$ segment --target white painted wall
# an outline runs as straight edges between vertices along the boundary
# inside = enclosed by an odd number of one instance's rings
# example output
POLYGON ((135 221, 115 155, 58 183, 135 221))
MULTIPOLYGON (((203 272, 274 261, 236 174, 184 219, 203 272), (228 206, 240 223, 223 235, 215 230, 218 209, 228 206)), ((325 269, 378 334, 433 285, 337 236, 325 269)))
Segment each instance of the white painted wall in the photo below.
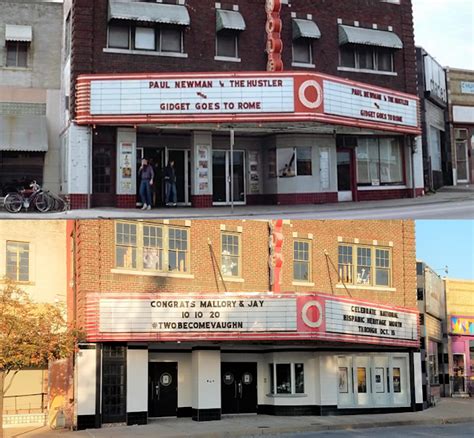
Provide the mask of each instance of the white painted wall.
POLYGON ((144 350, 128 349, 127 354, 127 412, 146 412, 148 409, 148 350, 144 350))
POLYGON ((319 378, 320 398, 321 396, 320 404, 321 406, 330 405, 337 405, 338 399, 337 401, 338 378, 337 374, 338 370, 337 358, 337 354, 319 353, 319 378))
POLYGON ((96 383, 96 349, 85 349, 79 351, 76 355, 76 365, 75 369, 76 377, 76 383, 77 387, 75 388, 76 400, 76 415, 95 415, 96 383))
MULTIPOLYGON (((422 140, 422 136, 417 136, 415 140, 416 144, 416 152, 410 158, 411 152, 410 148, 407 151, 408 163, 410 163, 413 158, 414 173, 415 181, 415 188, 424 188, 424 182, 423 163, 422 140)), ((407 175, 411 175, 411 170, 407 171, 407 175)), ((412 185, 409 186, 412 187, 412 185)))
MULTIPOLYGON (((192 407, 192 398, 193 384, 191 367, 192 357, 191 353, 175 353, 171 351, 168 353, 149 353, 149 362, 178 362, 178 408, 183 407, 192 407)), ((148 376, 148 368, 145 375, 148 376)))
POLYGON ((417 352, 419 353, 414 353, 414 374, 415 396, 415 403, 420 404, 418 403, 423 403, 422 382, 422 378, 421 357, 421 353, 417 352))
POLYGON ((220 381, 221 369, 221 355, 219 350, 196 350, 192 352, 192 385, 193 389, 192 400, 192 409, 221 409, 221 385, 220 381))

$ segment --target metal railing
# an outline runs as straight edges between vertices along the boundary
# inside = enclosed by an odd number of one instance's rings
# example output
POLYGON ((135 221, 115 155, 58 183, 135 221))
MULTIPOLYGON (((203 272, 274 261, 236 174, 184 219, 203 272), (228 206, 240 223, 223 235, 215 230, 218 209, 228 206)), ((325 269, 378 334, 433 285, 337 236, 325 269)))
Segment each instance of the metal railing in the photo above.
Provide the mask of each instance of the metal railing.
POLYGON ((26 394, 6 396, 4 398, 4 415, 29 414, 33 414, 40 413, 42 414, 47 412, 47 393, 43 393, 26 394), (25 398, 28 397, 38 397, 38 402, 31 402, 27 403, 28 407, 22 404, 21 403, 19 407, 18 398, 25 398), (7 408, 7 403, 5 402, 9 399, 14 399, 14 406, 13 410, 7 408))

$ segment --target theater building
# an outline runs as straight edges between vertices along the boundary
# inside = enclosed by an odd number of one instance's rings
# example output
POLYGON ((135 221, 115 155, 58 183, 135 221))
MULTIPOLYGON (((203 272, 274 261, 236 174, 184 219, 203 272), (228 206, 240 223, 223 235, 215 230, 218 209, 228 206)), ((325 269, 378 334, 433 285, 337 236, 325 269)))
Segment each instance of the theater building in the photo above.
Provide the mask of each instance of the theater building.
POLYGON ((64 153, 63 192, 70 197, 72 208, 105 206, 134 207, 137 202, 137 171, 142 158, 149 158, 155 169, 154 206, 163 206, 162 170, 168 161, 175 161, 179 205, 201 207, 228 205, 315 203, 370 200, 419 196, 423 193, 422 153, 411 2, 407 0, 396 2, 348 0, 329 6, 323 1, 308 2, 251 0, 227 1, 194 0, 156 2, 113 0, 65 2, 65 30, 71 33, 71 50, 63 71, 64 94, 70 97, 68 119, 62 139, 64 153))
POLYGON ((412 411, 423 408, 416 285, 414 224, 410 221, 335 221, 327 222, 305 221, 76 221, 71 228, 75 274, 70 284, 75 316, 87 335, 75 359, 75 417, 78 430, 110 423, 143 424, 156 417, 192 417, 195 421, 219 420, 223 414, 260 413, 278 415, 318 415, 412 411))

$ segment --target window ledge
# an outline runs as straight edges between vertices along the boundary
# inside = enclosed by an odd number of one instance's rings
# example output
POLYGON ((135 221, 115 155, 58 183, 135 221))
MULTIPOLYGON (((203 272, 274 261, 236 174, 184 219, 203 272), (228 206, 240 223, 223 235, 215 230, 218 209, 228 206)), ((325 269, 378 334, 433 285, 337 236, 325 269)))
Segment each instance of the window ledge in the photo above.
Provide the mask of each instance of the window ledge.
POLYGON ((234 62, 239 63, 241 62, 241 58, 230 57, 220 56, 216 56, 215 55, 214 60, 219 61, 234 62))
POLYGON ((394 76, 398 76, 398 72, 381 71, 377 70, 361 69, 356 68, 339 66, 337 69, 339 70, 337 71, 343 71, 350 72, 363 73, 379 75, 394 76))
POLYGON ((407 189, 409 188, 405 185, 382 185, 378 186, 362 186, 357 188, 358 191, 362 191, 381 190, 394 190, 407 189))
POLYGON ((17 71, 28 72, 32 72, 33 69, 31 67, 27 67, 9 66, 4 66, 0 68, 11 71, 17 71))
POLYGON ((104 48, 102 52, 107 53, 121 54, 136 55, 154 56, 163 57, 187 58, 188 58, 188 53, 168 52, 164 52, 140 50, 119 49, 111 48, 104 48))
POLYGON ((111 269, 111 273, 117 274, 130 275, 140 276, 161 277, 177 278, 186 279, 195 279, 194 275, 190 274, 179 273, 169 272, 155 272, 149 271, 135 270, 119 269, 115 268, 111 269))
POLYGON ((223 280, 226 282, 232 282, 243 283, 246 281, 243 278, 239 277, 229 277, 223 276, 223 280))
POLYGON ((292 284, 294 286, 302 286, 311 287, 315 286, 315 283, 311 282, 297 281, 293 281, 292 284))
POLYGON ((315 64, 311 63, 304 63, 296 62, 292 62, 292 67, 296 67, 307 68, 313 69, 315 68, 315 64))
POLYGON ((308 395, 306 394, 266 394, 267 397, 274 398, 301 398, 308 397, 308 395))
POLYGON ((397 289, 395 288, 379 286, 369 286, 362 284, 358 285, 348 284, 345 285, 341 284, 337 284, 336 287, 338 289, 350 289, 369 290, 373 291, 392 292, 396 292, 397 289))

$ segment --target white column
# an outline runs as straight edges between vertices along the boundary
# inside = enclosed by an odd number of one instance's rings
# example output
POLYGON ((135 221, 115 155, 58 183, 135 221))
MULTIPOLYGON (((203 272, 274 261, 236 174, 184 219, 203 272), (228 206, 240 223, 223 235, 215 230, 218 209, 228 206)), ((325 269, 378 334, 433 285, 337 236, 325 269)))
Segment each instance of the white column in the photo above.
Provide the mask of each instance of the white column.
POLYGON ((422 379, 421 356, 421 353, 417 352, 413 355, 414 376, 415 404, 423 404, 422 379))
POLYGON ((197 420, 220 419, 221 401, 221 386, 220 382, 221 366, 220 350, 194 350, 192 353, 192 380, 193 388, 192 399, 193 419, 197 420))
POLYGON ((116 193, 119 195, 135 195, 137 191, 136 182, 136 149, 137 135, 135 129, 125 128, 117 128, 117 170, 116 193))
POLYGON ((127 352, 127 413, 143 413, 148 411, 148 349, 131 349, 129 348, 127 352))
POLYGON ((335 355, 329 354, 321 354, 319 361, 319 382, 321 406, 334 406, 338 404, 337 392, 338 386, 337 376, 338 370, 337 359, 335 355))
POLYGON ((90 127, 71 124, 68 130, 66 145, 66 155, 64 159, 63 165, 67 166, 66 178, 67 184, 67 194, 91 194, 91 179, 92 175, 91 162, 92 147, 91 142, 92 140, 90 127))
POLYGON ((75 378, 76 410, 76 416, 95 415, 96 413, 96 350, 95 345, 90 345, 88 349, 80 349, 76 355, 75 378))
POLYGON ((422 137, 418 135, 415 139, 416 149, 415 147, 415 152, 412 157, 413 161, 414 174, 415 188, 418 189, 424 189, 424 179, 423 164, 422 141, 422 137))

